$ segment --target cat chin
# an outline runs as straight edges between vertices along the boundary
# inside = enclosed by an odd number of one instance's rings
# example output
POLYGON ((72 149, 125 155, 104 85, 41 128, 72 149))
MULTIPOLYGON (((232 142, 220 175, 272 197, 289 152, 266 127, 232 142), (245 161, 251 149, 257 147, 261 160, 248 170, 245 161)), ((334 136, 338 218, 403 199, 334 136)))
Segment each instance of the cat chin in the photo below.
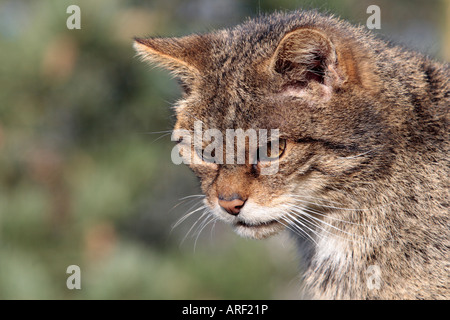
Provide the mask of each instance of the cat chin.
POLYGON ((233 228, 236 233, 242 237, 247 238, 254 239, 258 240, 265 239, 278 233, 284 230, 284 226, 278 222, 274 221, 273 222, 256 225, 247 225, 240 223, 233 224, 233 228))

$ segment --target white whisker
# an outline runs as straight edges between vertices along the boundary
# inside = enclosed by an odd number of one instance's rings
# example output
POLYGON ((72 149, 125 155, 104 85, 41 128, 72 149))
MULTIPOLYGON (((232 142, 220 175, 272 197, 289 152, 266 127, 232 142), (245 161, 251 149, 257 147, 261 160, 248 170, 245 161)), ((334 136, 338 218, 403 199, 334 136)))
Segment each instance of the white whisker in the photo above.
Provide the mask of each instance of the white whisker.
MULTIPOLYGON (((361 235, 343 230, 330 222, 325 221, 313 215, 318 215, 322 216, 326 218, 334 218, 317 211, 303 207, 291 204, 285 204, 284 206, 287 210, 291 218, 300 223, 305 227, 310 226, 314 229, 314 231, 309 228, 307 228, 319 237, 323 237, 329 235, 338 238, 342 240, 351 241, 361 241, 369 238, 365 235, 361 235), (349 237, 345 237, 339 234, 339 233, 350 236, 349 237), (333 232, 334 229, 338 232, 333 232)), ((361 231, 368 231, 373 226, 359 224, 335 218, 337 220, 341 222, 360 226, 366 228, 361 231)), ((385 241, 389 241, 386 238, 385 241)))
POLYGON ((352 156, 344 157, 338 157, 338 159, 343 160, 348 160, 357 158, 362 157, 368 154, 373 152, 374 151, 378 149, 376 148, 371 150, 370 150, 366 152, 352 156))
POLYGON ((215 218, 213 222, 213 224, 211 228, 210 235, 210 240, 212 243, 213 237, 214 229, 216 225, 216 222, 220 219, 216 218, 215 218))
MULTIPOLYGON (((206 208, 206 205, 203 204, 202 206, 184 215, 172 226, 172 230, 178 226, 189 217, 196 212, 200 211, 201 210, 206 208)), ((195 205, 191 207, 191 208, 195 206, 196 204, 195 205)))
POLYGON ((299 227, 297 224, 299 224, 310 231, 317 236, 320 237, 319 233, 316 231, 312 229, 297 219, 289 213, 286 215, 293 220, 289 220, 295 224, 292 225, 296 227, 300 230, 306 235, 317 245, 317 243, 313 237, 305 230, 299 227))
POLYGON ((360 226, 367 226, 365 225, 354 222, 341 219, 334 217, 328 214, 325 214, 317 210, 315 210, 309 207, 299 206, 292 204, 291 205, 291 206, 297 209, 304 210, 322 217, 339 222, 360 226))
MULTIPOLYGON (((205 228, 208 225, 212 222, 214 222, 218 219, 212 216, 213 215, 207 215, 203 223, 202 221, 203 226, 201 228, 197 233, 197 235, 194 242, 194 253, 195 251, 197 242, 201 233, 205 228)), ((209 210, 208 214, 211 212, 209 210)))
MULTIPOLYGON (((209 213, 209 209, 205 206, 204 205, 201 209, 205 209, 204 210, 202 214, 195 222, 187 232, 183 239, 182 240, 180 244, 180 245, 184 243, 184 242, 187 238, 190 233, 201 219, 205 217, 209 213)), ((201 208, 197 209, 199 210, 199 209, 201 208)))
POLYGON ((184 197, 179 199, 179 200, 183 200, 191 198, 205 198, 206 196, 202 194, 195 194, 197 195, 192 195, 186 196, 184 197))
POLYGON ((310 240, 305 236, 305 234, 304 230, 303 230, 294 224, 293 221, 291 221, 285 217, 284 216, 276 220, 280 223, 285 227, 290 230, 295 234, 300 236, 306 240, 310 240))
MULTIPOLYGON (((187 205, 199 199, 187 199, 187 197, 184 198, 180 199, 180 202, 172 207, 169 211, 169 212, 173 210, 182 204, 186 204, 187 205)), ((194 206, 200 203, 200 204, 203 202, 199 202, 193 205, 187 210, 185 211, 190 211, 194 206)))
POLYGON ((171 133, 172 133, 173 130, 166 130, 164 131, 147 132, 142 132, 142 134, 150 135, 155 134, 171 133))
MULTIPOLYGON (((165 133, 160 135, 160 136, 156 138, 152 141, 149 143, 153 143, 163 138, 172 134, 171 130, 170 132, 165 133)), ((154 134, 152 133, 143 133, 146 134, 154 134)))
MULTIPOLYGON (((321 223, 331 228, 343 233, 352 236, 361 237, 363 236, 356 235, 345 231, 335 226, 315 217, 302 210, 303 211, 299 211, 294 209, 292 213, 300 218, 304 218, 302 219, 308 218, 314 220, 314 221, 309 222, 314 225, 322 231, 328 234, 340 237, 336 234, 333 233, 320 225, 321 223)), ((344 238, 342 237, 342 239, 346 239, 344 238)))

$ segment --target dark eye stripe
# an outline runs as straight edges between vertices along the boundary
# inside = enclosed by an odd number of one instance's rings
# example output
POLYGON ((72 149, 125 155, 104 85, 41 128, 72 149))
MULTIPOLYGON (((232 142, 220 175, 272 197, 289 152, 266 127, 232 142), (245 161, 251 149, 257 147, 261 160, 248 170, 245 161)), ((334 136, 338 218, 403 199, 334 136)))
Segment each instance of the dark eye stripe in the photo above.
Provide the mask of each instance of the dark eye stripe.
POLYGON ((356 147, 358 146, 354 144, 344 144, 322 139, 318 139, 307 137, 304 138, 296 140, 297 143, 307 143, 311 144, 313 143, 317 143, 328 149, 340 151, 340 150, 345 151, 351 151, 353 152, 360 151, 360 148, 356 147))

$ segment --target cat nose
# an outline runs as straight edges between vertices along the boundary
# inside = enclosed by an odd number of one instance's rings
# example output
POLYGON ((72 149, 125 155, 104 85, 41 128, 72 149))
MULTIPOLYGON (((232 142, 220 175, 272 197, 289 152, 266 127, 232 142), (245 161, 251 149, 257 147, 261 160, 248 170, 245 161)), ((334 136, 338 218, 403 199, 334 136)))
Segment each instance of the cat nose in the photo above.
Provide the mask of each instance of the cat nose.
POLYGON ((233 215, 238 215, 240 212, 246 201, 247 200, 241 200, 243 199, 237 197, 233 197, 231 200, 225 199, 224 198, 219 196, 219 200, 218 202, 221 207, 230 214, 233 215))

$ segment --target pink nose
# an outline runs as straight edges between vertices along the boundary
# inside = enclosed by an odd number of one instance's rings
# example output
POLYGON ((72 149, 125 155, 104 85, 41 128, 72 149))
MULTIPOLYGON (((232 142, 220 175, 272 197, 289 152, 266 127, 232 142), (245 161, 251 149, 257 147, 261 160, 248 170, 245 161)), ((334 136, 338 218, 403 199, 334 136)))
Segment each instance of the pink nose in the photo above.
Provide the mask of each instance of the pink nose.
POLYGON ((233 215, 238 215, 241 209, 244 205, 246 201, 244 200, 238 199, 234 199, 230 201, 224 200, 219 200, 218 202, 221 207, 230 214, 233 215))

